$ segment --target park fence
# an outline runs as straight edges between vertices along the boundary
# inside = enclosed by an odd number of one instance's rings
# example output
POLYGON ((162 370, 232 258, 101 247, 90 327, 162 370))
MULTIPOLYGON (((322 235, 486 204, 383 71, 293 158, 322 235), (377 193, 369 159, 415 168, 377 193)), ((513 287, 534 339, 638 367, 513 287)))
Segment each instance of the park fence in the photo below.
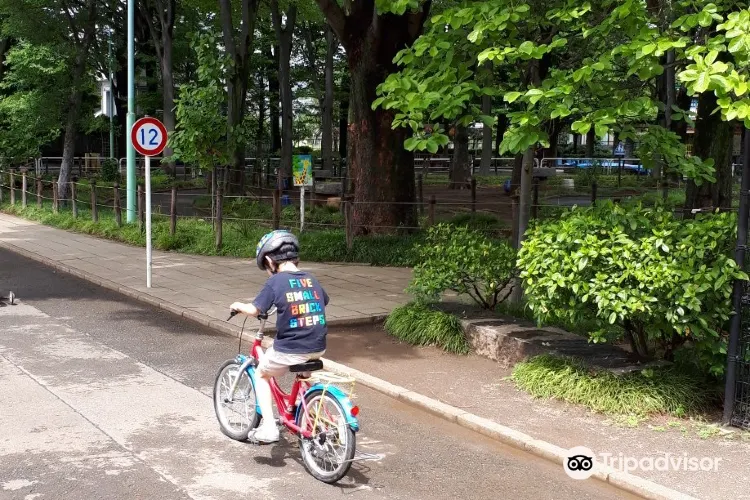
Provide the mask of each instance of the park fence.
MULTIPOLYGON (((411 223, 395 226, 360 225, 358 221, 368 218, 355 215, 375 211, 384 205, 396 205, 394 202, 358 202, 345 192, 332 196, 324 189, 311 189, 304 212, 300 208, 300 191, 292 187, 285 190, 260 185, 241 194, 235 194, 231 183, 217 185, 214 191, 204 189, 183 189, 173 186, 152 193, 152 213, 154 218, 169 221, 169 235, 175 238, 180 220, 203 220, 215 229, 217 248, 222 246, 224 226, 242 232, 255 227, 281 228, 301 230, 338 230, 346 233, 347 243, 352 246, 355 234, 373 230, 400 232, 414 232, 444 221, 454 221, 459 218, 497 236, 508 236, 518 209, 518 198, 515 186, 499 184, 480 184, 475 177, 465 186, 451 186, 439 175, 426 177, 419 173, 415 183, 415 201, 397 203, 416 216, 411 223), (442 181, 436 184, 435 177, 442 181)), ((65 190, 61 190, 57 181, 28 171, 0 171, 0 204, 8 203, 26 208, 32 205, 58 213, 65 211, 75 218, 88 217, 95 222, 106 217, 121 228, 127 219, 125 189, 118 183, 99 182, 95 179, 71 181, 65 190)), ((650 185, 623 191, 617 188, 613 179, 609 179, 611 185, 601 188, 596 180, 573 189, 564 183, 550 185, 539 177, 532 185, 531 219, 552 217, 574 206, 590 206, 606 200, 618 203, 634 197, 652 202, 665 196, 680 196, 684 191, 681 185, 673 185, 666 190, 650 185)), ((136 220, 142 229, 145 219, 145 191, 140 182, 137 187, 136 220)), ((342 180, 333 178, 334 185, 342 180)), ((718 207, 729 211, 733 207, 718 207)))

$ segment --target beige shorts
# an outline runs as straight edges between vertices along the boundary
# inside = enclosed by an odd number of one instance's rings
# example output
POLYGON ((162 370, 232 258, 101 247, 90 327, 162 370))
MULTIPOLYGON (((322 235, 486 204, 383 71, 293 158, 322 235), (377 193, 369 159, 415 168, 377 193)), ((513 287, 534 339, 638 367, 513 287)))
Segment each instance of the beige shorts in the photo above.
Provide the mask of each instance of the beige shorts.
POLYGON ((310 360, 320 358, 325 354, 325 350, 317 353, 293 354, 278 352, 271 347, 265 351, 260 360, 258 370, 273 377, 278 377, 285 374, 289 371, 289 366, 304 363, 310 360))

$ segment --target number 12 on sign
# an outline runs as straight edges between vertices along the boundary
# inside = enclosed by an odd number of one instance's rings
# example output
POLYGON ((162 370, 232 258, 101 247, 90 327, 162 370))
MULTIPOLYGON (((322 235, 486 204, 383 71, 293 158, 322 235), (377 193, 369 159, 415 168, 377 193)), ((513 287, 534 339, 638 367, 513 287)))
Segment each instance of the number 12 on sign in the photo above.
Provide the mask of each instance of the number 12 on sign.
POLYGON ((145 156, 145 183, 146 191, 145 195, 146 221, 146 248, 147 288, 151 288, 152 276, 152 246, 151 223, 151 203, 150 160, 151 156, 159 155, 165 148, 167 141, 167 131, 165 127, 159 120, 150 117, 146 117, 137 121, 133 126, 131 133, 131 141, 135 150, 145 156))

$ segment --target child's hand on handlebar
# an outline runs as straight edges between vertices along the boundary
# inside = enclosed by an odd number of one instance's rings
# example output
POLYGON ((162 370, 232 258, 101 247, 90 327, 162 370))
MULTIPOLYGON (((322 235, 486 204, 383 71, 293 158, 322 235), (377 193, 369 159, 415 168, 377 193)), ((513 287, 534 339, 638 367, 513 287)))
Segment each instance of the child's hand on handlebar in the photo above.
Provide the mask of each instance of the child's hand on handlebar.
POLYGON ((253 304, 247 304, 239 302, 235 302, 230 306, 230 310, 234 313, 240 313, 245 314, 251 316, 258 316, 258 311, 253 304))

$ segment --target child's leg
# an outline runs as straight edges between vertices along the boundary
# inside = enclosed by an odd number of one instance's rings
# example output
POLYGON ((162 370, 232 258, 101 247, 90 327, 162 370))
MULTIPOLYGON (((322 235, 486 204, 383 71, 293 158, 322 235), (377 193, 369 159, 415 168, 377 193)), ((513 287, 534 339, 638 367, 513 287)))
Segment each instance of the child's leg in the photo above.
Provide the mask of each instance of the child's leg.
POLYGON ((264 427, 276 427, 275 421, 273 414, 272 394, 269 382, 270 377, 271 376, 262 371, 256 379, 256 383, 255 390, 259 406, 263 417, 260 425, 264 427))

